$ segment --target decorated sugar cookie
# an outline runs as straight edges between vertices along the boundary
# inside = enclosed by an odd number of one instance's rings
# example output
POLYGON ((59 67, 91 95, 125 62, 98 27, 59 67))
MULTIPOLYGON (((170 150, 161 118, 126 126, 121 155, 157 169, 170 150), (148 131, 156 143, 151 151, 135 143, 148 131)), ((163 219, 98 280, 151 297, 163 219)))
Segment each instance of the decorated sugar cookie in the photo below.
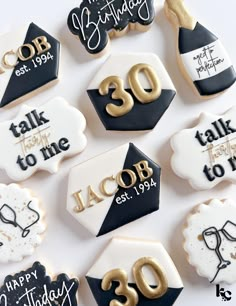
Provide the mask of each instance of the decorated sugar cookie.
POLYGON ((73 306, 78 306, 77 294, 79 283, 76 278, 70 278, 65 274, 60 274, 53 280, 46 273, 45 267, 38 262, 35 262, 32 267, 24 271, 19 272, 13 276, 8 275, 5 279, 3 284, 0 288, 0 299, 1 305, 7 306, 20 305, 26 305, 30 306, 35 305, 50 305, 73 306))
POLYGON ((36 24, 32 23, 31 24, 10 33, 0 36, 0 56, 1 60, 0 67, 0 107, 3 107, 14 101, 22 100, 28 97, 37 90, 42 89, 43 86, 47 85, 47 87, 57 80, 58 76, 60 53, 60 43, 52 36, 40 28, 36 24))
POLYGON ((45 226, 43 220, 43 214, 39 207, 39 203, 38 199, 32 196, 29 190, 20 188, 17 184, 6 185, 0 184, 0 263, 6 263, 10 261, 20 261, 24 257, 32 254, 35 248, 41 243, 42 235, 45 230, 45 226))
POLYGON ((120 0, 109 1, 105 0, 83 0, 79 7, 74 8, 69 14, 67 23, 70 31, 79 38, 81 42, 89 53, 95 55, 102 55, 108 49, 110 37, 119 37, 127 33, 128 29, 143 31, 147 31, 153 22, 155 15, 154 0, 141 0, 137 1, 129 0, 126 1, 120 0))
POLYGON ((176 93, 175 88, 165 68, 158 57, 151 53, 120 53, 111 55, 95 76, 89 85, 87 92, 102 122, 107 130, 152 130, 170 105, 176 93))
POLYGON ((162 305, 169 306, 173 305, 183 288, 183 284, 176 268, 169 255, 160 242, 130 239, 114 238, 109 244, 98 258, 94 265, 90 269, 86 276, 87 280, 98 306, 120 305, 135 306, 157 306, 162 305))
POLYGON ((214 115, 207 113, 202 113, 199 118, 199 123, 194 127, 190 129, 182 130, 172 137, 171 143, 174 153, 171 160, 171 164, 174 172, 182 178, 187 179, 192 186, 194 188, 198 190, 210 189, 222 181, 231 181, 232 183, 236 183, 236 161, 235 157, 236 151, 236 107, 233 107, 224 114, 220 116, 214 115))
POLYGON ((44 170, 53 173, 57 172, 60 161, 64 158, 80 153, 86 147, 86 138, 84 134, 86 123, 85 119, 81 112, 68 104, 67 101, 61 98, 55 98, 37 108, 24 105, 17 116, 12 120, 0 123, 0 144, 1 150, 0 167, 6 171, 9 177, 17 181, 21 181, 27 179, 38 170, 44 170))
POLYGON ((221 93, 233 85, 236 80, 236 74, 231 61, 223 45, 217 37, 203 26, 194 18, 190 15, 186 8, 183 0, 165 0, 165 9, 167 17, 173 22, 178 32, 178 61, 182 72, 185 77, 190 83, 198 94, 199 95, 204 98, 210 98, 210 97, 221 93))
POLYGON ((225 282, 231 284, 236 282, 236 206, 234 202, 230 200, 226 200, 222 201, 215 199, 208 204, 203 203, 196 208, 194 213, 188 217, 186 227, 183 232, 185 239, 184 247, 188 255, 189 263, 195 267, 199 275, 208 278, 211 283, 216 283, 225 282))
POLYGON ((119 227, 146 215, 159 209, 160 177, 161 168, 136 147, 132 143, 128 143, 80 164, 72 169, 69 176, 67 200, 67 209, 72 216, 92 233, 97 236, 105 234, 119 227))

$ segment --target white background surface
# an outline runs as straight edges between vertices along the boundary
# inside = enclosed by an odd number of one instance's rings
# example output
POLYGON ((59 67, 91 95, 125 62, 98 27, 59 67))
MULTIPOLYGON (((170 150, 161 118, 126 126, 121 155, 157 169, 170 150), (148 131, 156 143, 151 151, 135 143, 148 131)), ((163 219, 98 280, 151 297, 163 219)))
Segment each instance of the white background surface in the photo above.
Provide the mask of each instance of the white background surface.
MULTIPOLYGON (((31 188, 40 199, 46 214, 47 229, 43 243, 36 251, 33 256, 25 259, 20 263, 0 265, 0 285, 6 276, 30 267, 35 260, 39 260, 48 267, 52 274, 66 272, 72 275, 81 277, 80 298, 80 305, 87 306, 95 306, 96 304, 83 277, 112 236, 122 236, 137 237, 161 240, 172 257, 182 277, 185 288, 175 305, 179 306, 220 305, 236 305, 236 286, 223 286, 232 292, 232 301, 224 302, 215 296, 215 286, 210 285, 208 281, 198 276, 193 268, 187 263, 185 254, 182 247, 182 240, 181 228, 186 216, 195 205, 214 197, 224 198, 230 197, 236 201, 235 186, 224 183, 210 191, 196 192, 189 186, 187 182, 177 177, 170 168, 170 162, 171 150, 169 140, 174 133, 182 128, 191 127, 199 113, 203 110, 216 113, 222 113, 236 103, 235 96, 235 86, 221 96, 210 101, 200 101, 180 74, 176 61, 175 37, 173 29, 161 10, 157 15, 157 19, 150 31, 143 34, 132 33, 124 37, 112 41, 112 52, 125 51, 153 52, 159 55, 167 69, 177 89, 178 93, 171 106, 154 130, 148 133, 122 132, 107 132, 98 118, 86 93, 86 88, 93 76, 105 59, 93 59, 86 54, 80 42, 71 35, 66 26, 67 15, 72 8, 78 5, 78 1, 71 0, 61 1, 51 1, 45 0, 37 1, 27 0, 22 1, 10 0, 1 3, 0 32, 13 30, 24 23, 34 22, 59 39, 62 44, 62 57, 60 69, 61 75, 59 84, 25 102, 29 105, 40 105, 57 95, 63 96, 73 105, 79 108, 85 115, 88 125, 86 132, 88 139, 88 146, 82 154, 63 162, 58 174, 38 173, 28 180, 22 183, 22 186, 31 188), (129 141, 133 142, 162 167, 161 200, 161 209, 157 212, 128 225, 100 238, 94 238, 67 213, 65 209, 68 173, 71 167, 96 155, 120 145, 129 141)), ((236 20, 235 16, 236 6, 235 0, 220 1, 210 0, 185 0, 194 16, 199 18, 200 22, 219 36, 227 49, 236 67, 236 41, 235 36, 236 20)), ((15 117, 21 105, 17 105, 9 110, 0 109, 0 121, 15 117)), ((0 172, 0 183, 10 183, 11 181, 4 172, 0 172)))

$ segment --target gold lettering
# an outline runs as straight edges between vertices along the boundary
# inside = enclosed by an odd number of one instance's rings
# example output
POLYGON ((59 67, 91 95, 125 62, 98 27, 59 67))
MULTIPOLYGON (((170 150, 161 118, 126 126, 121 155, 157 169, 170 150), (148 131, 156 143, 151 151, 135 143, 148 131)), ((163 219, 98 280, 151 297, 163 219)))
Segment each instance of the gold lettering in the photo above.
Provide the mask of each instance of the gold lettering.
POLYGON ((168 280, 167 280, 165 272, 155 259, 150 257, 145 257, 141 258, 137 261, 136 262, 133 267, 133 275, 137 286, 141 293, 146 297, 150 299, 155 299, 159 298, 165 294, 167 292, 168 288, 168 280), (153 288, 149 285, 145 279, 143 274, 142 269, 144 266, 148 266, 152 269, 158 284, 157 287, 153 288))
POLYGON ((13 50, 6 52, 4 55, 2 60, 3 66, 9 69, 14 68, 18 63, 16 53, 13 50), (13 64, 11 64, 9 60, 6 58, 10 55, 15 55, 16 58, 16 62, 13 64))
POLYGON ((88 204, 89 204, 88 206, 89 208, 95 205, 92 203, 95 202, 95 204, 98 203, 102 202, 104 199, 97 194, 95 192, 92 188, 91 185, 88 188, 88 204))
POLYGON ((42 36, 38 37, 31 41, 34 43, 34 44, 37 50, 37 55, 39 55, 43 53, 49 51, 47 50, 51 49, 51 44, 47 41, 47 37, 45 36, 42 36))
POLYGON ((128 169, 125 169, 121 171, 117 174, 116 180, 119 186, 126 189, 130 188, 135 185, 135 184, 137 180, 135 173, 133 171, 128 169), (126 185, 124 181, 122 175, 125 173, 127 173, 129 176, 131 180, 131 183, 128 185, 126 185))
POLYGON ((103 195, 110 197, 114 195, 118 192, 119 189, 117 187, 113 192, 109 192, 107 189, 106 185, 107 181, 115 181, 115 177, 113 176, 109 177, 105 177, 107 178, 103 179, 100 185, 100 188, 103 195))
POLYGON ((148 166, 148 161, 144 160, 143 160, 138 163, 133 165, 135 168, 137 172, 141 182, 142 182, 152 176, 153 172, 153 169, 148 166), (145 174, 146 172, 146 176, 145 174))
POLYGON ((26 44, 22 45, 21 47, 19 47, 17 52, 18 56, 21 61, 26 61, 32 58, 33 58, 34 54, 35 56, 35 51, 34 47, 30 44, 26 44), (26 57, 24 56, 22 51, 23 49, 24 48, 28 48, 29 52, 30 53, 28 57, 26 57))
POLYGON ((81 194, 82 190, 79 191, 74 193, 73 194, 73 195, 76 201, 77 205, 74 210, 77 213, 79 213, 83 211, 84 209, 85 211, 85 207, 82 195, 81 194))

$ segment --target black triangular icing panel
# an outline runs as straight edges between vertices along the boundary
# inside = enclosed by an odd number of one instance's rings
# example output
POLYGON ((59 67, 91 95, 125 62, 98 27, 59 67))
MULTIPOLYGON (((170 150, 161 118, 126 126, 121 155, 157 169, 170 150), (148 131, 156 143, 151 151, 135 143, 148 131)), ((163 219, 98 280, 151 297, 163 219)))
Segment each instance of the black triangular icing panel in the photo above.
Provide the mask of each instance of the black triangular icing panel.
MULTIPOLYGON (((87 281, 93 294, 98 306, 109 306, 111 300, 115 299, 121 302, 121 303, 125 303, 126 302, 126 298, 122 296, 119 296, 115 294, 115 290, 119 285, 119 283, 115 281, 112 282, 112 286, 110 290, 108 291, 103 291, 101 287, 102 280, 86 276, 87 281)), ((168 288, 168 289, 165 295, 160 298, 151 300, 142 295, 142 294, 138 289, 136 284, 130 284, 129 282, 129 287, 131 287, 135 289, 139 296, 139 301, 137 305, 138 306, 170 306, 174 304, 175 300, 176 300, 183 289, 184 288, 168 288)), ((152 286, 150 287, 154 288, 156 287, 152 286)))
MULTIPOLYGON (((159 98, 153 102, 145 104, 140 103, 134 95, 131 89, 125 89, 131 95, 134 100, 134 106, 130 112, 123 116, 115 118, 108 114, 105 108, 108 103, 112 101, 113 105, 121 105, 121 100, 115 100, 111 98, 114 89, 109 89, 108 95, 104 96, 100 96, 98 89, 88 89, 87 92, 100 118, 104 125, 107 130, 150 130, 154 128, 157 123, 161 118, 170 105, 176 93, 174 90, 170 90, 166 89, 162 90, 161 94, 159 98)), ((152 90, 148 89, 147 92, 149 92, 152 90)))
POLYGON ((39 262, 35 262, 32 267, 25 271, 18 273, 13 276, 8 276, 5 278, 4 285, 0 289, 1 302, 5 303, 4 305, 10 306, 23 305, 28 305, 30 300, 31 305, 44 305, 43 301, 47 300, 47 296, 51 306, 63 305, 66 306, 77 306, 77 291, 79 285, 77 279, 69 279, 66 274, 59 274, 55 281, 52 281, 50 277, 46 275, 46 271, 44 266, 42 266, 39 262), (52 298, 54 291, 58 298, 52 298), (20 279, 22 283, 20 285, 20 279))
POLYGON ((28 29, 25 40, 21 45, 28 43, 32 43, 32 40, 40 36, 46 36, 48 41, 51 45, 51 49, 44 53, 43 54, 47 56, 48 52, 53 56, 52 60, 49 55, 47 62, 44 58, 45 63, 41 64, 37 63, 36 61, 36 57, 41 57, 36 54, 33 58, 27 61, 23 62, 18 59, 19 63, 15 68, 12 74, 8 84, 6 90, 0 103, 0 108, 19 98, 47 84, 52 81, 57 79, 58 75, 59 66, 60 50, 60 43, 54 38, 46 32, 33 23, 31 23, 28 29), (19 76, 16 75, 16 71, 17 71, 26 64, 28 72, 25 73, 19 76), (35 60, 35 66, 32 61, 32 60, 35 60))
MULTIPOLYGON (((160 180, 161 168, 143 153, 139 150, 130 142, 129 147, 124 164, 123 169, 129 169, 135 172, 135 169, 133 165, 143 160, 149 161, 148 162, 149 167, 153 169, 153 173, 151 177, 146 180, 146 181, 150 182, 152 178, 155 183, 156 183, 156 187, 154 186, 142 193, 139 189, 140 180, 138 178, 135 185, 129 189, 125 189, 120 187, 114 198, 110 208, 105 218, 103 223, 97 236, 105 234, 119 227, 144 216, 153 212, 159 209, 160 180), (120 205, 117 204, 116 199, 124 195, 125 191, 130 199, 120 205), (140 194, 138 196, 134 188, 135 187, 138 189, 140 194)), ((124 175, 122 176, 123 180, 128 183, 131 180, 124 175)))

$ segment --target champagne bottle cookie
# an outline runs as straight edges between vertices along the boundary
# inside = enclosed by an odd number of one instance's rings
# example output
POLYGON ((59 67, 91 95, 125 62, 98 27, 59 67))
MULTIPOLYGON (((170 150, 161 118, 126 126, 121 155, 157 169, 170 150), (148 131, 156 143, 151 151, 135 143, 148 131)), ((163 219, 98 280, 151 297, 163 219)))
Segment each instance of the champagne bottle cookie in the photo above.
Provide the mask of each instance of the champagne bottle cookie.
POLYGON ((167 16, 177 29, 178 33, 178 63, 183 74, 199 95, 203 98, 210 98, 223 92, 233 85, 236 80, 236 74, 230 59, 225 49, 219 39, 212 33, 198 22, 195 18, 191 16, 186 8, 183 0, 165 0, 165 11, 167 16))

